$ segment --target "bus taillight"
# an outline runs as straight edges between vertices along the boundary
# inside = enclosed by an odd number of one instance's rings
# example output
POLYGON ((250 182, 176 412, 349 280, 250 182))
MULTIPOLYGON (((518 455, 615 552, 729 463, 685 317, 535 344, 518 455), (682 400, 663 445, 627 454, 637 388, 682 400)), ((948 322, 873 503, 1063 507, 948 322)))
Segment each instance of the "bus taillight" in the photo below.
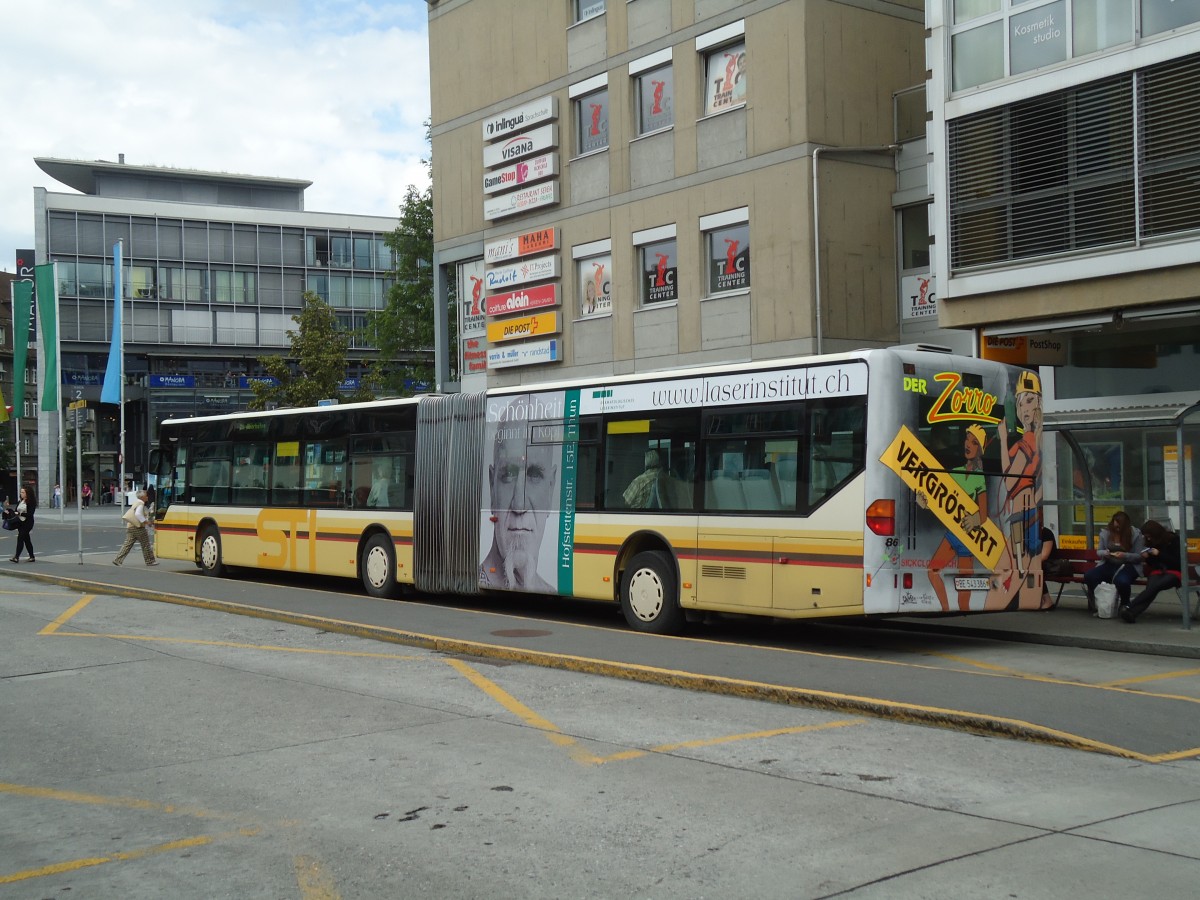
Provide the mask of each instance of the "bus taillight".
POLYGON ((866 512, 866 525, 875 534, 885 536, 891 536, 895 534, 895 501, 890 499, 877 499, 870 504, 866 512))

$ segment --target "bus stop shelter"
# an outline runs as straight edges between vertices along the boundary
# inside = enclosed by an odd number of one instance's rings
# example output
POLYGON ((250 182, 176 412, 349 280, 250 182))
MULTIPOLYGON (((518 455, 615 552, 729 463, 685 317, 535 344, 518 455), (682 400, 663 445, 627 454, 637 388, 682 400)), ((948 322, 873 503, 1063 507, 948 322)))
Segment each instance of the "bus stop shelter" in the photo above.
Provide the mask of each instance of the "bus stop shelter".
MULTIPOLYGON (((1157 504, 1169 509, 1180 544, 1182 567, 1182 621, 1184 629, 1190 629, 1192 615, 1190 607, 1191 592, 1196 586, 1189 573, 1188 556, 1189 524, 1194 522, 1195 498, 1190 469, 1193 465, 1193 456, 1200 462, 1200 392, 1192 391, 1137 398, 1138 402, 1112 402, 1104 408, 1060 408, 1045 411, 1044 431, 1056 433, 1070 448, 1078 470, 1082 475, 1082 484, 1071 483, 1071 491, 1079 489, 1083 496, 1055 502, 1084 506, 1086 510, 1085 534, 1088 547, 1096 547, 1095 512, 1095 487, 1092 470, 1080 441, 1090 431, 1122 429, 1172 429, 1175 434, 1175 459, 1164 459, 1165 497, 1157 504)), ((1200 602, 1195 615, 1200 616, 1200 602)))

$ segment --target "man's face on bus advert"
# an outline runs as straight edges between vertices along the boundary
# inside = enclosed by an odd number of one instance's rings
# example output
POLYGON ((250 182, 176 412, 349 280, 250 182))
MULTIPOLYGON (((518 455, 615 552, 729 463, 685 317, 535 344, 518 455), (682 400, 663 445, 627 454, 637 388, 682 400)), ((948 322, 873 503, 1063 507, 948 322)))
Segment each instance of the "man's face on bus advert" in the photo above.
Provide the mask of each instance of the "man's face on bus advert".
POLYGON ((501 425, 497 438, 493 463, 490 471, 492 510, 495 521, 495 542, 505 562, 505 582, 513 584, 513 574, 520 571, 525 581, 536 572, 538 550, 554 497, 557 469, 553 445, 526 445, 528 425, 501 425))

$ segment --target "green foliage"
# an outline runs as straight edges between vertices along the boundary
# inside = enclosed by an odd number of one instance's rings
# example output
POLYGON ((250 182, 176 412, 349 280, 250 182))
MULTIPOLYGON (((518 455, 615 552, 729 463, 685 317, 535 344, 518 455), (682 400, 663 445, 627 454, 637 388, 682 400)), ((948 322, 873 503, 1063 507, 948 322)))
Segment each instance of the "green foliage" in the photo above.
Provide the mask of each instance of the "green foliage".
POLYGON ((367 329, 371 342, 380 349, 374 362, 370 380, 379 386, 384 394, 402 396, 413 393, 412 388, 405 386, 407 381, 422 381, 432 385, 434 380, 434 289, 432 264, 433 252, 433 198, 431 186, 421 190, 409 184, 402 207, 399 227, 384 239, 392 251, 395 263, 394 281, 388 292, 385 308, 369 316, 367 329))
POLYGON ((6 423, 6 427, 3 432, 0 432, 0 471, 7 471, 15 468, 15 443, 10 431, 11 425, 6 423))
MULTIPOLYGON (((304 309, 292 318, 298 328, 286 331, 291 343, 290 360, 278 355, 262 357, 258 360, 266 374, 275 378, 278 384, 251 382, 254 397, 249 404, 250 409, 315 406, 320 400, 340 397, 339 388, 345 379, 350 338, 348 334, 338 329, 336 316, 331 307, 312 291, 304 293, 304 309)), ((364 385, 349 400, 365 400, 372 398, 364 385)))

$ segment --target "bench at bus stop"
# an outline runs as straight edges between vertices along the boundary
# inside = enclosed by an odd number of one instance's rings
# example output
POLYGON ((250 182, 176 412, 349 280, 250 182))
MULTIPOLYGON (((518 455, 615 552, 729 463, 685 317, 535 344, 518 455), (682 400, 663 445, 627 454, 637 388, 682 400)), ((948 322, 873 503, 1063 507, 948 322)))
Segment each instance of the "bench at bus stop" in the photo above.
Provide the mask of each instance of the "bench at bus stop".
MULTIPOLYGON (((1100 563, 1099 551, 1092 549, 1071 549, 1059 547, 1055 554, 1055 558, 1069 561, 1072 568, 1072 575, 1043 575, 1047 585, 1058 584, 1058 590, 1049 609, 1057 608, 1064 589, 1069 585, 1084 585, 1084 574, 1100 563)), ((1188 590, 1196 593, 1198 603, 1193 617, 1200 618, 1200 553, 1188 552, 1188 590)), ((1133 583, 1133 594, 1147 583, 1145 576, 1139 576, 1133 583)), ((1187 598, 1183 595, 1183 587, 1174 589, 1181 604, 1187 602, 1187 598)))

